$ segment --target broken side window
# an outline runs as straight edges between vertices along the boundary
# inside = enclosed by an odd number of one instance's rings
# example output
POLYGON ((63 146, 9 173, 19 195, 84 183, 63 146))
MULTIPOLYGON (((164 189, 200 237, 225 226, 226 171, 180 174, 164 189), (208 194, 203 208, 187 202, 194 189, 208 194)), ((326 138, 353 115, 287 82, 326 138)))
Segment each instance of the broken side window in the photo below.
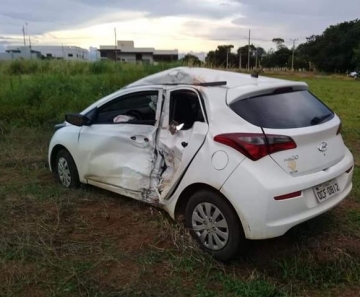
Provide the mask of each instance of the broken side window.
POLYGON ((139 92, 125 95, 115 99, 103 106, 99 108, 95 122, 96 123, 128 123, 150 125, 154 125, 156 121, 156 110, 158 98, 158 91, 146 91, 144 92, 139 92))
POLYGON ((191 129, 193 125, 196 121, 201 122, 205 122, 203 112, 202 112, 198 95, 194 91, 188 90, 178 90, 171 93, 170 102, 170 113, 169 124, 173 123, 180 124, 184 124, 182 130, 186 130, 191 129))

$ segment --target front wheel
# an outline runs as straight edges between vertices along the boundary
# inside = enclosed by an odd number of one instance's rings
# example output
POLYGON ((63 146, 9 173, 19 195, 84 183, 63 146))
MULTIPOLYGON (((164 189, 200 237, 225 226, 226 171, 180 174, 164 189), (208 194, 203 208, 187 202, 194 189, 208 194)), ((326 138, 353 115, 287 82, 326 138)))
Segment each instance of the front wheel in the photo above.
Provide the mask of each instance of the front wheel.
POLYGON ((187 205, 185 215, 185 223, 193 238, 197 241, 201 248, 218 260, 223 261, 227 261, 234 257, 238 252, 240 248, 244 248, 246 242, 241 223, 235 211, 229 202, 219 194, 215 192, 207 190, 203 190, 192 195, 187 205))
POLYGON ((56 162, 56 173, 59 180, 62 185, 68 188, 75 188, 79 187, 80 184, 79 177, 76 165, 72 157, 68 151, 64 150, 60 150, 57 155, 56 162))

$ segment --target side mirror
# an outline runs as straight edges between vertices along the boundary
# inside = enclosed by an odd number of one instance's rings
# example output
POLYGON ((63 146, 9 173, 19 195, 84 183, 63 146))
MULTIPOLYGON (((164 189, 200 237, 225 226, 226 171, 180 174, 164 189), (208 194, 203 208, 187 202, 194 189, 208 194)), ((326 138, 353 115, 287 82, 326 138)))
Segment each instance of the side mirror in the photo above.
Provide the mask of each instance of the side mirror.
POLYGON ((89 125, 90 123, 90 119, 84 115, 80 114, 76 114, 72 113, 70 114, 66 114, 65 117, 65 121, 71 124, 76 126, 80 126, 89 125))

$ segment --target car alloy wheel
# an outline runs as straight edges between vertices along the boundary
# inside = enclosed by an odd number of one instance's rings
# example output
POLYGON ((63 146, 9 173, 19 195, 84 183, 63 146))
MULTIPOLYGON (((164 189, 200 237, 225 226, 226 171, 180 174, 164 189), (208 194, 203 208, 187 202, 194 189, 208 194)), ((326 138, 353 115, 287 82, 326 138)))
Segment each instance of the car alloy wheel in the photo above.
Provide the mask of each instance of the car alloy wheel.
POLYGON ((61 183, 66 187, 70 187, 71 183, 71 172, 67 161, 64 157, 60 157, 58 161, 57 168, 59 178, 61 183))
POLYGON ((210 189, 202 189, 192 194, 187 204, 185 211, 185 224, 191 235, 199 245, 200 248, 204 250, 218 260, 223 261, 228 261, 235 257, 237 253, 245 251, 246 247, 246 241, 242 226, 238 216, 231 204, 220 193, 210 189))
POLYGON ((220 250, 225 247, 228 241, 229 237, 229 228, 226 219, 220 209, 214 205, 210 203, 205 202, 197 205, 194 209, 192 215, 192 227, 196 235, 199 239, 202 244, 207 248, 212 251, 216 251, 220 250))
POLYGON ((67 187, 68 188, 78 188, 80 185, 79 176, 76 165, 72 157, 68 151, 63 149, 57 153, 55 162, 56 166, 55 170, 54 171, 56 174, 57 178, 63 186, 67 187))

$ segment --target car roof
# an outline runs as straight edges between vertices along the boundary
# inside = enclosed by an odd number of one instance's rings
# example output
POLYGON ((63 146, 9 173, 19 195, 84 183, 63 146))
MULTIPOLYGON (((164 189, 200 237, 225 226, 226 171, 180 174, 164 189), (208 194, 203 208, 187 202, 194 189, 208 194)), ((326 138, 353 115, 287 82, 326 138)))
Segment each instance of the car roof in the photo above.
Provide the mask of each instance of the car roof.
POLYGON ((227 92, 227 104, 237 100, 242 99, 244 95, 261 93, 267 90, 284 87, 297 87, 303 89, 308 88, 306 83, 272 78, 260 76, 256 78, 251 76, 251 74, 244 74, 236 72, 196 67, 177 67, 154 74, 143 78, 130 84, 115 92, 95 102, 80 113, 84 114, 100 104, 106 102, 127 91, 131 92, 131 88, 140 87, 145 87, 160 88, 166 85, 193 86, 202 92, 211 96, 213 88, 217 88, 227 92), (210 86, 206 86, 207 83, 216 83, 210 86))
POLYGON ((219 85, 214 84, 215 87, 227 88, 229 89, 244 86, 252 86, 257 87, 273 85, 275 84, 284 86, 293 85, 306 85, 305 83, 289 81, 285 80, 266 77, 253 77, 249 74, 244 74, 236 72, 204 68, 196 67, 177 67, 148 76, 126 86, 125 88, 129 88, 141 86, 152 85, 199 85, 209 83, 214 83, 219 82, 219 85), (226 84, 221 83, 226 81, 226 84))

